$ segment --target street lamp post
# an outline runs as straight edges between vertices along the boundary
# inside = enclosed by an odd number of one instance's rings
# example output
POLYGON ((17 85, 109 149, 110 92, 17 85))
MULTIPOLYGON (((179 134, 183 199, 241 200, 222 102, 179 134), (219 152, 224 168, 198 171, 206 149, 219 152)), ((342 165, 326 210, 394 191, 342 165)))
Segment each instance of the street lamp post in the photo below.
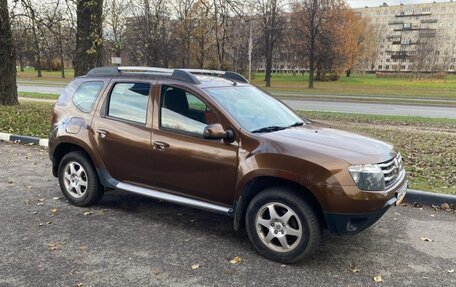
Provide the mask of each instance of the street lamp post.
POLYGON ((252 39, 252 19, 249 19, 249 37, 248 54, 249 68, 248 77, 248 81, 251 82, 252 64, 252 44, 253 46, 252 39))

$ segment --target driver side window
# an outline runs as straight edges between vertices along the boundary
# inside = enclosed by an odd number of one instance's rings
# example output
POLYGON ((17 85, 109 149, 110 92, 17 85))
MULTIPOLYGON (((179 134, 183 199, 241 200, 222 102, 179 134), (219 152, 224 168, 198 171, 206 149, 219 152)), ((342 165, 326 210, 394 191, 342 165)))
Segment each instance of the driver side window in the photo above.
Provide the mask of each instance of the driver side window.
POLYGON ((206 126, 218 122, 218 117, 200 98, 182 89, 168 86, 163 86, 161 93, 160 116, 161 127, 174 130, 185 133, 201 136, 203 135, 203 131, 206 126))

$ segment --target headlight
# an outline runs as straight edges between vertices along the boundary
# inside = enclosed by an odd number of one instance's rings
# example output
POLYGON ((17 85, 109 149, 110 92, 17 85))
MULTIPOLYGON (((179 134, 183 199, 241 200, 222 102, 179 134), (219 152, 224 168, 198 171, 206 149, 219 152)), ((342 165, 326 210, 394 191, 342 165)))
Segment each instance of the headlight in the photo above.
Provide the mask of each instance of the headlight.
POLYGON ((348 169, 359 189, 367 191, 383 191, 385 188, 384 176, 382 171, 380 167, 374 164, 369 164, 365 165, 361 165, 351 166, 348 169))

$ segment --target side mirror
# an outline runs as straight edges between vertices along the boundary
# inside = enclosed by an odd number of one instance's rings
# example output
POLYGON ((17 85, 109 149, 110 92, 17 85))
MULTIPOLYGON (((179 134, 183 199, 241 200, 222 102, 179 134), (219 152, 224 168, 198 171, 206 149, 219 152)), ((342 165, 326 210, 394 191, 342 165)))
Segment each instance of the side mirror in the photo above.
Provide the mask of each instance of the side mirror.
POLYGON ((203 131, 203 137, 207 139, 231 139, 233 136, 233 132, 230 130, 225 131, 221 124, 217 123, 215 124, 211 124, 206 126, 203 131))

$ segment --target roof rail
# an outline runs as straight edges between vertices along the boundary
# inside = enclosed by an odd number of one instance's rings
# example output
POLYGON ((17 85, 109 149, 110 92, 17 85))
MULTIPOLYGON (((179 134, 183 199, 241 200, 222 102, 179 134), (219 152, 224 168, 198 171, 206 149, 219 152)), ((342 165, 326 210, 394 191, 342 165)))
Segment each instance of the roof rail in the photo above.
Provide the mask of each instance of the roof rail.
POLYGON ((194 75, 203 75, 220 77, 235 82, 248 83, 248 80, 240 74, 235 72, 227 71, 212 70, 198 69, 173 69, 153 67, 129 66, 121 66, 117 67, 99 67, 91 69, 86 75, 93 76, 113 76, 118 75, 123 72, 141 72, 154 74, 161 75, 167 75, 174 79, 183 81, 197 85, 202 83, 194 75))
POLYGON ((92 76, 109 76, 118 75, 119 73, 119 71, 117 67, 95 67, 97 68, 92 68, 87 74, 87 75, 92 76))
POLYGON ((161 73, 164 74, 172 74, 174 70, 175 69, 161 68, 155 67, 151 67, 131 66, 120 66, 116 68, 120 71, 124 71, 143 72, 161 73))
POLYGON ((197 85, 201 84, 201 83, 193 74, 188 72, 188 71, 180 69, 175 69, 172 74, 171 77, 171 78, 191 83, 197 85))
POLYGON ((215 70, 195 69, 181 69, 184 71, 188 72, 192 74, 206 75, 211 76, 216 76, 220 77, 237 82, 244 83, 248 83, 248 80, 240 74, 236 72, 226 71, 215 70))

